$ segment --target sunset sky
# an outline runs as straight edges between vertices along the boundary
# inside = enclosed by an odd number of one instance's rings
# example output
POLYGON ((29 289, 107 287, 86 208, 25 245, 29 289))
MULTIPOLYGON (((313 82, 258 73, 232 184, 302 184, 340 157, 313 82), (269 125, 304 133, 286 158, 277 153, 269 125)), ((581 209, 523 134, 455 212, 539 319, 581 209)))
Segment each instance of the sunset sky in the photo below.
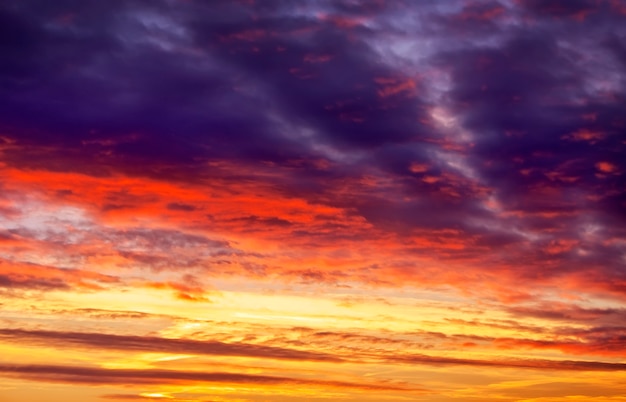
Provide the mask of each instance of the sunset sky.
POLYGON ((626 401, 626 0, 1 0, 0 5, 0 402, 265 402, 326 401, 367 402, 626 401))

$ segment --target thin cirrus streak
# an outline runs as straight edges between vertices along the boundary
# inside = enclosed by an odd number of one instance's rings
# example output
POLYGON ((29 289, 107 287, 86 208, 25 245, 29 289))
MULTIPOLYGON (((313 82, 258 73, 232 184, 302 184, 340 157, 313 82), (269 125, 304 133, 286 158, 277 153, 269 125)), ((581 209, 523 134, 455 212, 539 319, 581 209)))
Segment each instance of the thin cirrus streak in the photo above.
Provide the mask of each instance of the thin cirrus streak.
POLYGON ((242 383, 263 384, 297 384, 330 387, 362 388, 366 390, 396 391, 405 389, 388 385, 372 385, 345 383, 338 381, 326 381, 295 379, 294 378, 214 372, 188 372, 169 370, 142 370, 120 369, 103 369, 84 367, 29 365, 23 366, 18 365, 14 366, 0 366, 0 372, 23 376, 27 378, 31 376, 36 378, 49 377, 52 381, 67 382, 71 384, 83 382, 93 384, 121 383, 125 384, 131 381, 138 383, 156 384, 184 381, 206 383, 214 382, 232 384, 242 383))
POLYGON ((626 118, 626 2, 620 0, 476 0, 462 1, 308 0, 300 2, 238 0, 137 2, 5 0, 0 8, 0 401, 134 400, 211 401, 230 402, 324 400, 367 401, 621 401, 626 393, 626 118))
MULTIPOLYGON (((57 347, 66 348, 81 346, 122 351, 135 351, 169 353, 175 355, 189 356, 202 355, 227 356, 241 356, 268 359, 303 360, 329 362, 357 362, 372 357, 366 348, 361 349, 353 348, 350 355, 339 357, 342 351, 337 351, 338 356, 319 353, 309 353, 291 349, 251 344, 233 343, 227 344, 220 342, 131 336, 109 335, 98 333, 76 333, 43 331, 1 330, 0 337, 8 341, 45 345, 53 344, 57 347)), ((454 365, 515 367, 560 370, 579 370, 620 371, 626 370, 626 364, 595 361, 566 361, 533 359, 483 360, 444 357, 419 354, 408 354, 398 353, 394 356, 381 356, 382 361, 432 364, 437 365, 454 365)), ((366 336, 347 333, 330 333, 318 332, 310 335, 314 337, 359 338, 360 343, 388 343, 396 347, 401 346, 406 350, 411 350, 411 344, 383 338, 368 339, 366 336)), ((531 343, 534 341, 509 339, 495 339, 494 342, 531 343)), ((612 350, 618 355, 623 355, 623 351, 612 350)), ((16 367, 16 372, 29 369, 16 367)), ((315 344, 314 340, 309 343, 315 344)))

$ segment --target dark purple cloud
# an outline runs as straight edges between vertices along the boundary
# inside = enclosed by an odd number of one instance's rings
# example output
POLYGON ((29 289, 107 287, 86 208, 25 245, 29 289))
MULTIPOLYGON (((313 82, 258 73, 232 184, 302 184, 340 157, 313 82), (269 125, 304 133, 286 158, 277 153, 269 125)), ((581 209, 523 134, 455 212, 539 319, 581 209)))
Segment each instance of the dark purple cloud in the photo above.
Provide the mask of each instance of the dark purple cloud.
MULTIPOLYGON (((441 260, 465 261, 481 270, 510 274, 512 279, 540 282, 570 275, 577 281, 590 283, 593 290, 625 296, 626 191, 623 183, 626 172, 626 97, 625 58, 626 16, 617 1, 553 1, 515 0, 462 2, 274 1, 151 2, 115 1, 104 5, 96 1, 7 0, 0 7, 0 126, 4 159, 8 165, 107 175, 114 171, 184 182, 263 182, 283 194, 342 209, 372 225, 373 233, 387 233, 400 239, 431 233, 445 233, 432 241, 465 245, 436 254, 441 260), (245 173, 226 173, 215 166, 225 162, 248 169, 245 173)), ((314 238, 320 231, 299 227, 283 217, 266 218, 250 215, 229 221, 253 227, 292 229, 291 238, 314 238)), ((191 214, 200 210, 197 205, 173 200, 165 203, 167 211, 191 214)), ((325 226, 337 239, 362 238, 330 222, 325 226)), ((157 264, 156 258, 126 249, 127 258, 157 264)), ((415 255, 427 253, 433 242, 423 242, 405 250, 415 255)), ((129 207, 122 197, 103 206, 107 212, 129 207)))

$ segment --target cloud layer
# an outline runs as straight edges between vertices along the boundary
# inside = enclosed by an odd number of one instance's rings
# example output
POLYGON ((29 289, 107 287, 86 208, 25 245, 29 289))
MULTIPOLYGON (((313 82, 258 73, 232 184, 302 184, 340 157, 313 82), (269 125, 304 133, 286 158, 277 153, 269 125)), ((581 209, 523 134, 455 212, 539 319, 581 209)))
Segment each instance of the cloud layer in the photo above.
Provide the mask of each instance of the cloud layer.
MULTIPOLYGON (((71 350, 217 356, 320 365, 319 372, 349 372, 346 384, 368 374, 350 366, 353 358, 399 369, 389 376, 406 379, 405 365, 416 364, 530 370, 609 371, 619 376, 624 364, 626 291, 626 45, 626 4, 621 0, 474 0, 470 1, 234 0, 83 1, 5 0, 0 7, 0 304, 8 312, 0 315, 0 338, 10 350, 18 337, 43 347, 47 341, 71 350), (121 321, 105 312, 124 310, 140 314, 142 324, 135 333, 127 330, 131 315, 121 321), (209 322, 225 328, 198 332, 182 330, 209 322), (87 320, 66 327, 67 314, 87 320), (34 298, 43 301, 39 311, 26 303, 34 298)), ((50 377, 58 369, 84 366, 80 361, 38 362, 5 371, 23 379, 31 366, 50 377)), ((284 371, 271 373, 271 379, 291 379, 284 371)), ((432 391, 441 398, 464 397, 432 391)), ((124 389, 106 395, 129 396, 124 389)), ((111 369, 95 363, 93 371, 111 369)))

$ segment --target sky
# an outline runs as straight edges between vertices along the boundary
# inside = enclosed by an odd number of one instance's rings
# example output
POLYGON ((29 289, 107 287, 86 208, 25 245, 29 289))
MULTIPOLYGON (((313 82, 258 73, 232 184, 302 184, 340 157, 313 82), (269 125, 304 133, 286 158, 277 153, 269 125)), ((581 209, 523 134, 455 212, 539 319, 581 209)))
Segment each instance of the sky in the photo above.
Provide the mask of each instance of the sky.
POLYGON ((0 401, 88 402, 163 401, 181 402, 412 401, 493 402, 626 401, 626 0, 39 0, 0 1, 0 401))

